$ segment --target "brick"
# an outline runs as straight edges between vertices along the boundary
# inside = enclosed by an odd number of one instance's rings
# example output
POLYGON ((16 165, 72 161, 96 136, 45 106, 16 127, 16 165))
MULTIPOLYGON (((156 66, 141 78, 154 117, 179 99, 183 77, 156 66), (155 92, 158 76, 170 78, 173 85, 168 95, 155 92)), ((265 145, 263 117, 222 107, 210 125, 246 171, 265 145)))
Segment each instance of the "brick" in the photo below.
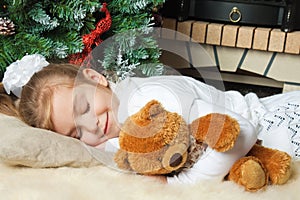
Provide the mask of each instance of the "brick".
POLYGON ((236 46, 237 34, 239 27, 240 26, 230 25, 225 25, 223 28, 222 40, 221 42, 222 46, 227 46, 234 47, 236 46))
POLYGON ((220 45, 221 43, 221 39, 223 24, 210 23, 212 24, 208 24, 207 30, 206 43, 209 44, 216 45, 220 45))
POLYGON ((243 26, 239 28, 238 33, 238 37, 237 41, 236 46, 240 48, 249 48, 249 50, 252 46, 253 33, 255 28, 256 27, 249 27, 243 26))
POLYGON ((190 21, 178 22, 177 25, 177 31, 180 33, 177 33, 176 38, 178 40, 186 41, 190 41, 191 31, 192 26, 193 22, 193 21, 188 20, 190 21))
POLYGON ((283 86, 283 93, 286 93, 287 92, 300 90, 300 86, 299 85, 295 85, 287 83, 284 83, 283 86))
POLYGON ((260 50, 262 50, 267 51, 268 47, 268 43, 270 34, 271 28, 262 28, 258 27, 260 28, 256 28, 254 32, 253 47, 253 49, 260 50))
POLYGON ((194 21, 192 28, 192 32, 191 36, 194 42, 203 43, 205 43, 206 33, 207 27, 209 23, 208 22, 196 21, 195 23, 194 21))
POLYGON ((269 42, 268 51, 281 52, 283 52, 284 48, 284 45, 286 33, 281 31, 280 29, 273 29, 270 33, 270 38, 269 42))
POLYGON ((163 18, 163 22, 162 27, 165 28, 169 29, 176 30, 176 19, 168 18, 163 18))
POLYGON ((176 19, 168 18, 163 18, 163 24, 162 26, 161 37, 167 39, 175 39, 176 23, 177 23, 176 19))
POLYGON ((298 32, 292 32, 287 34, 285 48, 284 52, 286 53, 299 54, 300 52, 300 31, 296 31, 298 32))

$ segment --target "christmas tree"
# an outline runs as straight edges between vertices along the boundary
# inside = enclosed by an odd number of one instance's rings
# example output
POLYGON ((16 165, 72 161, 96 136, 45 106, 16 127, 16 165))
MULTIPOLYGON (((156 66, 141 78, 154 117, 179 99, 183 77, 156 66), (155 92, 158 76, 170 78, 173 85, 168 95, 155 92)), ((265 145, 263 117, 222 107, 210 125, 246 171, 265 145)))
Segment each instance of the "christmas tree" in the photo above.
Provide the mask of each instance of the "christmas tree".
MULTIPOLYGON (((53 0, 2 0, 0 4, 0 70, 3 73, 8 65, 28 54, 40 53, 49 60, 59 59, 63 59, 67 60, 70 55, 83 52, 84 47, 82 37, 94 30, 97 22, 103 17, 104 13, 100 12, 103 2, 96 0, 63 0, 59 1, 53 0)), ((126 74, 132 74, 135 70, 139 70, 146 75, 160 74, 163 68, 159 62, 160 50, 157 46, 156 41, 152 37, 147 38, 143 38, 143 43, 147 43, 146 47, 134 48, 131 52, 130 45, 120 38, 117 40, 125 43, 113 45, 106 52, 102 62, 103 66, 107 72, 114 71, 120 77, 126 74)), ((151 17, 152 9, 157 6, 162 4, 165 0, 112 0, 106 1, 112 18, 112 24, 110 29, 102 39, 109 36, 133 29, 147 30, 151 25, 151 17)))
POLYGON ((142 72, 138 74, 148 76, 161 74, 163 71, 163 65, 158 61, 161 54, 160 49, 158 48, 156 40, 151 35, 153 25, 152 12, 153 9, 163 4, 164 0, 139 0, 135 1, 131 0, 112 0, 109 4, 112 16, 112 28, 113 34, 116 34, 114 45, 111 45, 105 49, 105 56, 102 64, 108 73, 106 75, 111 74, 108 72, 117 72, 113 74, 121 80, 127 76, 135 75, 136 72, 142 72))

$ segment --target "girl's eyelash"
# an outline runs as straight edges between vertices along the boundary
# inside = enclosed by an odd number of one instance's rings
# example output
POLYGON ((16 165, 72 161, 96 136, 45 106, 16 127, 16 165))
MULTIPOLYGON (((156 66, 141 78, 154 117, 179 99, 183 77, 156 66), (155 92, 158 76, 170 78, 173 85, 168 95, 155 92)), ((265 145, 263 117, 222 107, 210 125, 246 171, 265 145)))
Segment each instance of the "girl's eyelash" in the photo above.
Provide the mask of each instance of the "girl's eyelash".
MULTIPOLYGON (((77 128, 76 138, 80 140, 82 136, 82 132, 80 128, 77 128)), ((85 114, 89 112, 90 110, 90 105, 88 102, 86 108, 82 114, 85 114)))
POLYGON ((90 111, 90 105, 91 104, 87 103, 87 106, 83 114, 85 114, 90 111))

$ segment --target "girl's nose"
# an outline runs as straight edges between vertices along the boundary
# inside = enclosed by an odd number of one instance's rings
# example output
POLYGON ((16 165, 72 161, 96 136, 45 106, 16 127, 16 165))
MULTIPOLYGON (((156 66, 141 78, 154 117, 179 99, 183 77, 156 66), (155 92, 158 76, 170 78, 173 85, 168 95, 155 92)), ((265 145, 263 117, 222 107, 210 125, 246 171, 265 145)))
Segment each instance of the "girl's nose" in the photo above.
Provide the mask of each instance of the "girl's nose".
POLYGON ((81 124, 84 129, 88 132, 95 134, 97 134, 99 130, 99 123, 100 125, 99 119, 95 116, 91 117, 90 118, 83 121, 82 120, 82 124, 81 124))
POLYGON ((89 130, 90 128, 90 132, 97 134, 99 130, 99 123, 100 123, 98 118, 95 116, 91 122, 90 125, 89 130))
POLYGON ((96 116, 96 126, 99 127, 100 122, 98 118, 96 116))

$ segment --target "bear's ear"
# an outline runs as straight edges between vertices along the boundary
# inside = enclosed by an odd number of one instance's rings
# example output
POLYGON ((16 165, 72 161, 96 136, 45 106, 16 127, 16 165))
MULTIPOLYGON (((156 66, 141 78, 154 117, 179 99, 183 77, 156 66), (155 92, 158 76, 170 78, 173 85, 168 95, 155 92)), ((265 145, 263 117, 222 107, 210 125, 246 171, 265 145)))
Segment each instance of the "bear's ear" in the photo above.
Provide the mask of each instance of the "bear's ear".
POLYGON ((156 116, 161 113, 165 112, 165 110, 161 104, 161 103, 155 100, 153 100, 149 102, 146 106, 147 107, 149 107, 149 115, 151 118, 156 116))
POLYGON ((132 119, 135 123, 141 125, 139 126, 144 126, 150 123, 153 118, 160 114, 162 114, 166 112, 165 110, 160 103, 156 100, 151 100, 142 108, 136 113, 131 116, 131 121, 132 119))

